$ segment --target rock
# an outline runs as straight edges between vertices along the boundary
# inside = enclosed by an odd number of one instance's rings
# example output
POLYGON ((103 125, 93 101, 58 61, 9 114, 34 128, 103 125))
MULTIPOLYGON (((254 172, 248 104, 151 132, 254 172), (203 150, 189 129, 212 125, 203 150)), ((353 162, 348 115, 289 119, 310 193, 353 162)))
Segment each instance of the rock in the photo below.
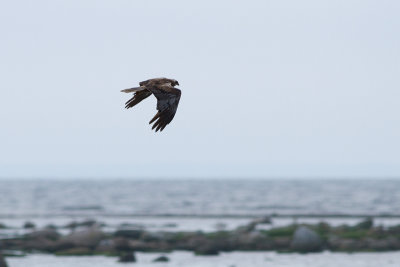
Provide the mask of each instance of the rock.
POLYGON ((314 252, 321 251, 323 243, 319 235, 314 231, 305 226, 301 226, 296 229, 290 247, 294 250, 300 252, 314 252))
POLYGON ((8 267, 8 266, 4 258, 0 252, 0 267, 8 267))
POLYGON ((89 248, 85 247, 77 247, 68 249, 64 250, 58 251, 55 253, 55 255, 60 256, 80 256, 91 255, 94 253, 89 248))
POLYGON ((118 262, 136 262, 136 258, 134 254, 134 252, 124 252, 123 254, 122 252, 119 258, 118 262))
POLYGON ((24 226, 23 227, 23 228, 28 229, 36 228, 36 225, 34 223, 30 222, 25 222, 24 226))
POLYGON ((143 233, 143 230, 139 229, 118 229, 114 234, 115 237, 121 237, 135 239, 139 239, 143 233))
POLYGON ((61 242, 72 243, 74 246, 79 247, 86 247, 94 249, 100 242, 105 236, 105 234, 97 228, 95 226, 94 228, 90 228, 85 230, 79 231, 74 232, 64 237, 60 240, 61 242))
POLYGON ((132 251, 132 248, 128 239, 120 237, 117 238, 113 240, 114 246, 114 248, 118 251, 132 251))
POLYGON ((262 224, 271 224, 272 222, 272 220, 270 216, 264 216, 266 217, 259 218, 254 221, 255 223, 262 224))
POLYGON ((251 222, 247 225, 238 227, 236 230, 236 232, 241 233, 246 233, 254 231, 258 223, 254 221, 252 222, 251 222))
POLYGON ((217 247, 211 244, 207 244, 207 245, 202 246, 194 250, 195 254, 196 255, 219 255, 219 251, 218 251, 217 247))
POLYGON ((96 248, 95 251, 96 254, 110 255, 114 255, 117 253, 115 244, 114 240, 108 239, 103 239, 105 240, 101 240, 101 241, 96 248))
POLYGON ((153 260, 153 262, 169 262, 169 258, 168 257, 163 255, 164 256, 161 256, 153 260))
POLYGON ((29 233, 25 235, 25 238, 30 239, 42 239, 53 240, 57 240, 60 238, 60 234, 54 229, 42 229, 44 230, 40 230, 29 233))
POLYGON ((373 225, 373 219, 370 217, 369 217, 365 219, 359 223, 355 225, 355 228, 366 229, 366 230, 371 229, 371 228, 373 225))
POLYGON ((101 226, 104 225, 97 222, 94 220, 85 220, 87 221, 77 222, 74 221, 66 225, 65 228, 76 229, 74 228, 83 227, 93 227, 99 225, 101 226))
POLYGON ((238 249, 243 250, 268 250, 273 248, 273 243, 272 239, 266 236, 266 235, 259 231, 253 231, 253 232, 241 234, 234 237, 230 237, 230 240, 232 244, 236 244, 235 246, 230 249, 232 250, 238 249))

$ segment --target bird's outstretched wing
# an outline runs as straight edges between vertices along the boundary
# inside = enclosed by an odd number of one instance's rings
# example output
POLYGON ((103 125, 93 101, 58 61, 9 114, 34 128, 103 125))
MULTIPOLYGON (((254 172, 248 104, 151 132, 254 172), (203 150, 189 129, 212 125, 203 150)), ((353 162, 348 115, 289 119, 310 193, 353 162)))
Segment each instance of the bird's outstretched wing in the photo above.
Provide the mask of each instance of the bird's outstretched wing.
POLYGON ((125 103, 125 108, 129 109, 130 108, 131 108, 142 101, 143 100, 148 97, 152 94, 151 92, 145 89, 140 91, 135 92, 134 96, 129 100, 125 103))
POLYGON ((157 132, 158 130, 162 131, 172 120, 175 116, 181 95, 181 90, 173 87, 163 85, 165 86, 154 86, 147 88, 157 99, 157 108, 158 112, 152 119, 148 124, 155 122, 152 127, 157 132))

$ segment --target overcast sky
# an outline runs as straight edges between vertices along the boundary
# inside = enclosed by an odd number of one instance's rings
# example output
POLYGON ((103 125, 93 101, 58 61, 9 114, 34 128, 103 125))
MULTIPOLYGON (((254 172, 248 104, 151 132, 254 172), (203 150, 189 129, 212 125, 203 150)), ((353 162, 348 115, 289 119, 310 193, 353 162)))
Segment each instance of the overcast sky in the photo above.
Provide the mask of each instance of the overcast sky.
POLYGON ((163 1, 101 0, 69 1, 51 0, 21 1, 16 0, 0 2, 0 68, 1 78, 0 117, 0 177, 348 177, 400 177, 400 1, 337 0, 294 1, 163 1), (161 76, 177 79, 182 90, 181 102, 174 120, 162 133, 154 133, 147 122, 156 114, 156 100, 153 96, 129 111, 124 109, 124 102, 130 97, 119 90, 137 85, 138 81, 161 76))

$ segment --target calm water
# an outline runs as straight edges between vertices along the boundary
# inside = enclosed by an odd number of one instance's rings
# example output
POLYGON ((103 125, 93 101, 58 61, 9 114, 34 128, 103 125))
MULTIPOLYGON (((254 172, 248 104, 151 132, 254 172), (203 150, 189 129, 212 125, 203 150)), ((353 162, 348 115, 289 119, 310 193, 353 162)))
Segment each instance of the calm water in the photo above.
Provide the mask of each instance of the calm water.
POLYGON ((167 263, 154 263, 151 261, 161 254, 151 253, 137 253, 137 258, 138 262, 133 264, 125 264, 117 263, 117 258, 96 256, 86 257, 59 257, 48 255, 32 255, 25 258, 9 258, 9 263, 10 267, 41 267, 45 266, 58 267, 68 267, 72 266, 79 267, 87 267, 94 266, 111 267, 132 266, 143 267, 148 266, 181 267, 261 267, 265 266, 284 267, 335 267, 339 266, 344 267, 396 267, 400 266, 400 252, 371 253, 354 253, 350 254, 344 253, 332 253, 326 252, 322 253, 301 255, 302 254, 280 254, 273 252, 243 252, 223 253, 219 256, 195 256, 189 252, 178 252, 167 254, 171 261, 167 263))
POLYGON ((219 180, 185 181, 159 181, 149 180, 145 181, 123 180, 70 180, 59 181, 39 180, 0 180, 0 218, 19 217, 73 215, 104 215, 108 216, 133 215, 217 215, 225 214, 236 215, 301 214, 368 214, 372 215, 385 214, 400 214, 400 181, 392 180, 369 181, 353 180, 334 180, 324 181, 302 180, 298 181, 260 180, 237 180, 233 181, 219 180))
MULTIPOLYGON (((376 215, 385 214, 400 215, 400 181, 391 180, 371 181, 341 180, 319 181, 306 180, 296 181, 268 181, 242 180, 230 181, 214 180, 192 181, 177 181, 81 180, 47 181, 43 180, 10 181, 0 180, 0 223, 4 223, 12 228, 0 230, 0 238, 16 235, 28 230, 21 228, 25 221, 33 221, 39 228, 48 224, 64 225, 72 220, 95 219, 106 223, 105 231, 112 231, 123 223, 139 225, 149 230, 175 231, 180 230, 196 230, 211 231, 222 228, 232 229, 245 224, 252 220, 251 216, 262 216, 272 214, 343 214, 347 215, 362 214, 376 215), (221 217, 217 215, 238 215, 238 218, 221 217), (206 215, 216 215, 211 218, 206 215)), ((134 266, 237 266, 284 266, 301 267, 318 266, 335 267, 400 266, 400 253, 359 253, 351 254, 327 252, 307 255, 291 254, 279 254, 272 252, 245 252, 224 253, 216 257, 200 257, 188 252, 174 252, 168 255, 172 262, 157 264, 151 262, 158 255, 149 253, 137 253, 138 261, 134 266)), ((116 262, 117 258, 103 257, 58 257, 38 254, 20 258, 7 258, 10 267, 27 266, 52 266, 56 267, 71 266, 123 266, 116 262)), ((330 218, 328 223, 337 224, 359 222, 354 218, 330 218)), ((399 218, 381 218, 374 221, 380 224, 400 224, 399 218)), ((293 223, 293 218, 274 218, 273 226, 293 223)), ((317 217, 298 219, 315 224, 322 219, 317 217)))

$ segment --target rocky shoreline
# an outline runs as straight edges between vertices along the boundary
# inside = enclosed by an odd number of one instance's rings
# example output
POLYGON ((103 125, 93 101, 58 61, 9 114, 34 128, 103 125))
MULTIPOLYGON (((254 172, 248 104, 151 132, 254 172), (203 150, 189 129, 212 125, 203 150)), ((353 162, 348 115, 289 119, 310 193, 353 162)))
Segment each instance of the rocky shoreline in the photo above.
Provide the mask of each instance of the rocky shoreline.
MULTIPOLYGON (((28 233, 15 237, 0 239, 0 249, 5 257, 10 256, 21 256, 31 253, 39 252, 65 256, 92 255, 118 256, 120 261, 135 261, 134 251, 167 253, 176 250, 191 251, 197 255, 217 255, 221 252, 236 251, 276 251, 284 253, 297 252, 304 253, 317 252, 325 250, 346 252, 387 251, 400 250, 400 225, 390 227, 374 226, 372 218, 368 218, 354 226, 343 225, 334 227, 326 223, 310 224, 293 224, 283 227, 277 227, 265 230, 258 226, 269 222, 266 218, 262 220, 255 220, 246 225, 230 231, 216 231, 208 233, 200 232, 152 232, 138 228, 133 225, 121 225, 116 231, 110 232, 103 231, 104 225, 94 221, 89 221, 77 223, 71 223, 65 226, 69 229, 69 233, 62 235, 57 227, 51 226, 41 229, 36 229, 34 225, 28 223, 24 226, 30 229, 28 233)), ((155 260, 160 261, 165 261, 169 259, 165 256, 155 260)))

